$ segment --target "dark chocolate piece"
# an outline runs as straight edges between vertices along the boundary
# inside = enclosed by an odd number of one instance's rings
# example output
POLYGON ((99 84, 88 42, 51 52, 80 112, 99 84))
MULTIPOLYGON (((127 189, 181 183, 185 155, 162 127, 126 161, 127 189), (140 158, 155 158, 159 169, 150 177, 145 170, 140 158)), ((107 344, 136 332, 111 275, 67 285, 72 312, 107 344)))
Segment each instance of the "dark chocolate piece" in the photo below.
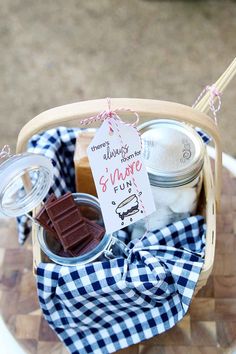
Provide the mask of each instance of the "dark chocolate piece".
POLYGON ((83 255, 93 250, 100 242, 100 240, 95 238, 90 240, 88 241, 90 242, 86 243, 80 244, 78 248, 75 248, 68 250, 68 254, 71 256, 75 257, 83 255))
POLYGON ((105 232, 104 228, 98 225, 93 221, 90 220, 86 218, 83 218, 93 238, 88 238, 77 245, 77 246, 70 249, 66 251, 62 250, 57 254, 63 257, 77 257, 85 254, 93 250, 101 241, 102 237, 103 237, 105 232))
POLYGON ((88 227, 85 222, 79 211, 77 206, 75 203, 71 193, 66 193, 65 195, 59 198, 55 201, 49 203, 49 205, 46 204, 46 208, 48 215, 52 221, 55 229, 62 245, 64 250, 72 249, 77 246, 82 242, 87 239, 92 239, 92 236, 89 231, 88 227))
MULTIPOLYGON (((92 251, 100 242, 105 232, 104 228, 99 225, 94 221, 82 216, 80 212, 80 206, 74 200, 71 193, 69 192, 59 198, 58 198, 52 193, 36 217, 36 220, 44 227, 48 234, 53 236, 61 246, 56 253, 60 256, 65 257, 77 257, 92 251)), ((91 213, 90 207, 86 207, 86 211, 91 213)))
POLYGON ((49 204, 57 199, 55 195, 53 194, 51 194, 42 208, 35 217, 35 218, 41 226, 43 226, 46 231, 58 239, 58 237, 55 229, 51 220, 48 215, 46 208, 46 205, 50 205, 49 204))
POLYGON ((78 205, 80 211, 82 215, 91 220, 96 221, 100 219, 101 219, 101 214, 99 210, 95 209, 95 208, 88 205, 78 205))
POLYGON ((95 222, 90 220, 86 218, 83 218, 87 226, 92 237, 92 239, 87 239, 87 242, 83 242, 76 247, 67 251, 69 252, 71 256, 80 256, 89 252, 93 250, 100 242, 105 233, 105 229, 99 225, 98 226, 95 222))
POLYGON ((94 239, 101 240, 103 237, 105 233, 105 229, 104 228, 93 221, 90 220, 86 218, 84 218, 84 222, 85 221, 90 233, 93 237, 94 239))

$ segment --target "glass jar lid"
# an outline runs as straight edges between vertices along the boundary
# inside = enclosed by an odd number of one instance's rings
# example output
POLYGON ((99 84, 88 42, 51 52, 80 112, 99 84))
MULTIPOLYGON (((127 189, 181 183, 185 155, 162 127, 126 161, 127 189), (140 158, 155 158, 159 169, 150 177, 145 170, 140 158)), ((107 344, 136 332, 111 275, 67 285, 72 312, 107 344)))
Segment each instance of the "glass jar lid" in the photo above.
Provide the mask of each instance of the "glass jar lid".
POLYGON ((53 179, 53 166, 51 160, 42 155, 29 153, 20 154, 11 156, 0 164, 0 213, 9 217, 16 217, 27 213, 32 210, 41 203, 47 194, 51 186, 53 179))
POLYGON ((203 165, 205 148, 201 138, 193 128, 187 124, 172 120, 164 119, 160 119, 147 122, 139 126, 138 130, 141 136, 142 142, 142 153, 144 161, 149 177, 151 184, 162 187, 171 187, 180 186, 190 182, 198 175, 201 170, 203 165))

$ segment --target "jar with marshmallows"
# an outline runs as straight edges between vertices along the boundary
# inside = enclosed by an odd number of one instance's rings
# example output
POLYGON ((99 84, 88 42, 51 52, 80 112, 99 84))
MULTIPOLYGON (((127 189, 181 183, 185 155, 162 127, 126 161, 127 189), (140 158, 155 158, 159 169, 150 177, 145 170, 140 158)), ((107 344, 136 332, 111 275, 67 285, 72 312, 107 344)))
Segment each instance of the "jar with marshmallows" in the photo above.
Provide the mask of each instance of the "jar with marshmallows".
POLYGON ((205 146, 201 138, 194 128, 184 123, 167 119, 160 119, 147 122, 139 126, 138 130, 142 140, 142 152, 143 158, 148 174, 155 203, 156 211, 146 218, 133 224, 131 228, 131 239, 141 237, 147 228, 150 231, 156 231, 172 223, 196 213, 198 200, 201 189, 203 176, 202 171, 204 160, 205 146))

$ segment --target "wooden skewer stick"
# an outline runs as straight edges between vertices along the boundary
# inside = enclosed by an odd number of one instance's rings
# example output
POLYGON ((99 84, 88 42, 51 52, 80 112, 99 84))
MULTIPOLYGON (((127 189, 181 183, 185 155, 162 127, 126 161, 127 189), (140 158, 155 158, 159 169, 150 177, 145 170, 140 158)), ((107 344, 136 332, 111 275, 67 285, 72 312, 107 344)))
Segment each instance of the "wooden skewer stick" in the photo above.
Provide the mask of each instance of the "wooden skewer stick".
MULTIPOLYGON (((214 85, 217 90, 221 93, 223 92, 233 78, 236 73, 236 57, 225 71, 215 83, 214 85)), ((206 93, 196 105, 194 108, 195 109, 206 113, 208 112, 210 108, 209 103, 210 93, 208 90, 206 93)))
MULTIPOLYGON (((236 65, 236 59, 234 59, 232 63, 230 65, 226 70, 216 82, 214 85, 217 89, 221 92, 225 89, 228 84, 232 79, 235 73, 236 65)), ((207 92, 206 94, 196 106, 198 110, 204 111, 206 112, 209 108, 208 101, 209 103, 210 92, 207 92)))

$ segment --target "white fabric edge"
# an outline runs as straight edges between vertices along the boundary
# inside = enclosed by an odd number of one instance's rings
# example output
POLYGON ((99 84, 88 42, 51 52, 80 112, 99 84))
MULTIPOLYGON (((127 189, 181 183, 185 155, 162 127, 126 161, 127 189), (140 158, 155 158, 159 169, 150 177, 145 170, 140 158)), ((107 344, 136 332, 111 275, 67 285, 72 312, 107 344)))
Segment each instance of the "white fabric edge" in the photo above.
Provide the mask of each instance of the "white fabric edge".
POLYGON ((0 350, 1 354, 26 354, 16 341, 10 332, 7 328, 1 316, 0 319, 0 350))

